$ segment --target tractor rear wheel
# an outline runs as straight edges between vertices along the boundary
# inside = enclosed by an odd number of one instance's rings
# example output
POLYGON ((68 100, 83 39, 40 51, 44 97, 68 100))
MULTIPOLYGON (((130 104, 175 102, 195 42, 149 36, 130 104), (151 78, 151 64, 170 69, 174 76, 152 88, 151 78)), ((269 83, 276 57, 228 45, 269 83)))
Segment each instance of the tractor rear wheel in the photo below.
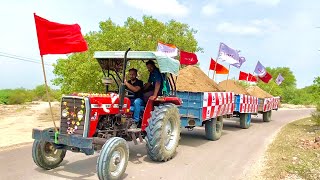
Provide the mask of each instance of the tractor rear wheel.
POLYGON ((124 173, 126 169, 128 163, 129 155, 129 147, 127 143, 123 138, 117 137, 113 137, 106 141, 101 150, 100 155, 97 160, 97 173, 99 180, 113 180, 120 179, 121 177, 124 173))
POLYGON ((266 122, 270 122, 271 120, 272 111, 271 110, 267 112, 263 112, 263 121, 266 122))
POLYGON ((178 146, 180 138, 180 130, 181 132, 180 123, 180 118, 178 108, 174 104, 168 103, 162 105, 156 106, 152 112, 151 118, 149 120, 149 124, 146 130, 147 134, 145 140, 146 138, 146 146, 149 158, 155 161, 167 161, 171 159, 175 155, 177 146, 178 146))
POLYGON ((214 118, 210 120, 205 121, 205 130, 206 138, 214 141, 220 139, 221 135, 222 135, 223 123, 223 118, 224 117, 220 116, 216 118, 214 118))
POLYGON ((250 127, 251 119, 251 114, 249 113, 240 113, 240 127, 244 129, 248 129, 250 127))
POLYGON ((59 166, 59 165, 63 160, 66 154, 66 150, 64 149, 56 149, 55 145, 53 143, 44 141, 34 140, 33 146, 32 149, 32 158, 36 165, 44 169, 48 170, 53 169, 59 166))

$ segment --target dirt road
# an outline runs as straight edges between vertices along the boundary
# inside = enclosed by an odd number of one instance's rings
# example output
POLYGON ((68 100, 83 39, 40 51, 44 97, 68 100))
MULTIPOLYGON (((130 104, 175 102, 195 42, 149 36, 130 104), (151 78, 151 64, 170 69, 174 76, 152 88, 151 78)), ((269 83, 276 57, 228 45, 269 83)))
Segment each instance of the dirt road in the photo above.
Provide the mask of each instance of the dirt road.
MULTIPOLYGON (((252 179, 254 170, 258 165, 257 161, 262 157, 267 145, 278 130, 285 124, 294 120, 309 116, 311 109, 306 109, 302 110, 282 110, 273 112, 273 121, 268 123, 263 123, 261 117, 253 118, 252 126, 247 130, 239 128, 239 122, 228 121, 224 123, 224 129, 222 139, 212 142, 204 139, 204 130, 200 128, 193 131, 183 131, 182 136, 176 157, 170 161, 165 163, 159 163, 150 161, 146 155, 145 143, 137 146, 130 144, 130 158, 124 179, 169 179, 176 180, 181 179, 185 180, 206 179, 252 179)), ((31 144, 24 147, 7 151, 0 152, 0 179, 71 179, 97 179, 95 171, 96 162, 98 154, 90 156, 68 152, 66 157, 61 166, 53 170, 45 171, 37 167, 33 162, 31 156, 31 144)))

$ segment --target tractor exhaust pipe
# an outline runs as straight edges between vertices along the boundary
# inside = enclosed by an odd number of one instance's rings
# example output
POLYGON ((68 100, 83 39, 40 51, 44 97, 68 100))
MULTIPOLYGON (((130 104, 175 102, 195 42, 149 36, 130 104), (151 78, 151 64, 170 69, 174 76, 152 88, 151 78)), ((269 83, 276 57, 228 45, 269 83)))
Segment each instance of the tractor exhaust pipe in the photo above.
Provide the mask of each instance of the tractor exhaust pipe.
POLYGON ((123 114, 124 113, 123 108, 124 101, 125 91, 125 86, 124 81, 125 77, 125 73, 127 65, 127 56, 128 52, 132 49, 130 48, 127 49, 129 50, 126 50, 124 58, 123 68, 122 75, 122 80, 121 85, 119 89, 119 96, 120 100, 119 105, 119 110, 120 114, 123 114))

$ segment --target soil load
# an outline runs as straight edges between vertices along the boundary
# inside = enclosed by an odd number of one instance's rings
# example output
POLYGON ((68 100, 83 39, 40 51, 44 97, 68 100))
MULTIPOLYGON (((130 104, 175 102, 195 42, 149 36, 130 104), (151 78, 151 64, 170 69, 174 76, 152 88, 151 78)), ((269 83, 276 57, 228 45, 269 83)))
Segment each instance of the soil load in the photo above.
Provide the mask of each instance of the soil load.
POLYGON ((225 80, 221 82, 220 81, 219 86, 222 88, 226 91, 230 91, 235 93, 236 94, 243 94, 248 95, 248 93, 246 89, 239 84, 238 85, 237 81, 233 80, 225 80))
POLYGON ((265 91, 260 88, 261 87, 255 86, 251 86, 247 88, 247 93, 248 91, 249 95, 254 96, 260 98, 268 98, 273 97, 272 95, 265 91))
POLYGON ((215 82, 206 75, 200 68, 193 66, 187 66, 179 71, 179 75, 178 75, 176 84, 177 86, 177 91, 200 92, 224 92, 224 90, 215 82))

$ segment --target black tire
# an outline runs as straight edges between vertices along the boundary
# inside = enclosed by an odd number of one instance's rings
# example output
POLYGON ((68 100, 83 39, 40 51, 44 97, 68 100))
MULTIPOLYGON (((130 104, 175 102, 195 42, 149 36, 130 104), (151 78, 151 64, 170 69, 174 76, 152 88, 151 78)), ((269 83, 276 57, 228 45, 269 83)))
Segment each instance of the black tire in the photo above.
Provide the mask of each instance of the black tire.
POLYGON ((271 120, 272 111, 267 111, 269 112, 263 112, 263 121, 266 122, 270 122, 271 120))
POLYGON ((223 118, 224 117, 220 116, 216 118, 214 118, 210 120, 205 121, 205 135, 207 139, 214 141, 220 139, 221 135, 222 135, 223 123, 223 118))
POLYGON ((149 158, 155 161, 167 161, 173 158, 176 153, 176 149, 179 143, 180 137, 180 130, 181 132, 180 123, 180 118, 178 108, 173 104, 170 103, 154 107, 154 111, 152 111, 152 115, 148 122, 150 123, 146 129, 147 134, 145 139, 146 141, 146 146, 149 158))
POLYGON ((251 121, 251 114, 249 113, 241 113, 240 116, 240 127, 244 129, 248 129, 250 127, 251 121))
POLYGON ((66 154, 66 150, 64 149, 56 149, 53 143, 49 142, 35 140, 33 144, 32 151, 32 156, 33 160, 37 166, 47 170, 53 169, 59 166, 59 165, 63 160, 66 154))
POLYGON ((115 180, 121 178, 125 171, 128 163, 129 155, 129 147, 127 143, 123 138, 117 137, 113 137, 106 141, 101 150, 100 155, 97 160, 97 173, 99 180, 115 180))

